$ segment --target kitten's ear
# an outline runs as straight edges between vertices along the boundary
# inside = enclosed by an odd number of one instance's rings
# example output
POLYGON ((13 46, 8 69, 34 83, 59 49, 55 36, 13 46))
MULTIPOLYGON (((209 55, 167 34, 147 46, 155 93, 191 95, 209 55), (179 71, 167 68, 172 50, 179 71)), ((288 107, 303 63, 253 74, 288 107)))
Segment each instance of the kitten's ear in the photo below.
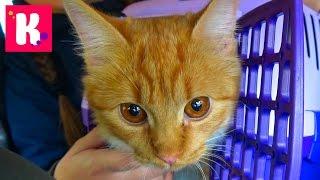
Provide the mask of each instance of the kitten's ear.
MULTIPOLYGON (((236 22, 237 18, 236 15, 238 3, 238 0, 212 0, 208 7, 204 10, 195 27, 192 34, 192 38, 199 39, 208 40, 212 42, 219 42, 219 44, 225 44, 233 40, 229 39, 234 37, 234 33, 236 29, 236 22)), ((219 47, 222 48, 223 46, 219 47)))
POLYGON ((121 33, 95 10, 81 0, 64 0, 64 7, 72 23, 73 24, 80 39, 84 53, 84 57, 88 66, 100 65, 106 62, 111 61, 116 58, 123 55, 125 50, 128 45, 127 41, 121 33))

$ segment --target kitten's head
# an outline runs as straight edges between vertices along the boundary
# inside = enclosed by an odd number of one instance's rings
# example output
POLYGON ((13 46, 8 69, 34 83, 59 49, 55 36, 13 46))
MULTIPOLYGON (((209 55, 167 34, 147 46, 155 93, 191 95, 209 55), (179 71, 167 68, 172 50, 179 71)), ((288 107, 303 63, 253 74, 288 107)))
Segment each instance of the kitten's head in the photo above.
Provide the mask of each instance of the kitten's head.
POLYGON ((196 162, 210 149, 207 145, 210 138, 225 128, 231 118, 238 98, 240 67, 236 52, 236 43, 234 37, 234 32, 236 27, 235 2, 230 0, 215 0, 202 13, 179 16, 139 19, 126 18, 122 19, 113 18, 96 11, 79 0, 66 0, 65 4, 67 12, 76 29, 83 46, 83 53, 87 66, 87 74, 84 80, 86 96, 95 116, 95 120, 103 135, 110 144, 122 149, 133 151, 136 158, 140 163, 153 165, 174 170, 196 162))

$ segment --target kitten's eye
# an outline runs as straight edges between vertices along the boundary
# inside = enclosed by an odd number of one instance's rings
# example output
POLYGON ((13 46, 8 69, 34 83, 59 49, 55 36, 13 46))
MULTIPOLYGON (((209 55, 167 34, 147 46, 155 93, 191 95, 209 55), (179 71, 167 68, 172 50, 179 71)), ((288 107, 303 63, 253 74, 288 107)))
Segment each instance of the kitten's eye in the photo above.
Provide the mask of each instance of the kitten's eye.
POLYGON ((188 117, 198 119, 196 118, 200 118, 206 115, 210 108, 210 101, 208 97, 197 97, 189 102, 186 106, 184 110, 185 113, 188 117))
POLYGON ((135 124, 141 124, 145 122, 147 118, 147 115, 145 111, 139 106, 134 104, 125 103, 120 105, 120 108, 122 116, 129 122, 135 124))

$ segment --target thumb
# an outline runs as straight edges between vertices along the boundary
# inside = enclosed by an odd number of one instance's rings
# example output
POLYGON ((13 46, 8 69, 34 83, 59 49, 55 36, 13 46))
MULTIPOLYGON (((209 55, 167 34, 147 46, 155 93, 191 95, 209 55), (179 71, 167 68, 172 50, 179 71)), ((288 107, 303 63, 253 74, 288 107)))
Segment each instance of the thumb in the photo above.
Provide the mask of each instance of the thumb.
POLYGON ((79 139, 71 148, 67 154, 68 155, 74 155, 79 153, 80 152, 90 149, 97 149, 102 147, 106 145, 108 143, 99 135, 97 127, 95 128, 91 131, 85 136, 79 139))
POLYGON ((173 179, 173 175, 172 172, 169 172, 164 175, 164 180, 172 180, 173 179))

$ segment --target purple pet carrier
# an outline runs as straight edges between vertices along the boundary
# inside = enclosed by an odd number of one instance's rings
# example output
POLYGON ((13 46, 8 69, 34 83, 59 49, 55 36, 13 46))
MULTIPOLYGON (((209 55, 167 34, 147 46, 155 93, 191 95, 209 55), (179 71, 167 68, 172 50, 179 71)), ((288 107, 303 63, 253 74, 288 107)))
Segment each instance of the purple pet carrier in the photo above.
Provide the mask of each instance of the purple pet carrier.
MULTIPOLYGON (((301 0, 273 0, 251 11, 240 18, 238 22, 241 29, 238 33, 239 53, 242 65, 242 71, 241 90, 239 102, 235 116, 233 130, 225 139, 225 147, 220 154, 221 158, 215 159, 214 170, 210 179, 288 179, 293 180, 306 178, 300 176, 302 169, 310 172, 309 179, 315 179, 320 176, 303 167, 303 160, 311 161, 316 152, 319 152, 319 145, 316 141, 314 129, 316 121, 320 116, 314 111, 319 109, 318 103, 313 103, 317 100, 312 100, 312 96, 315 98, 319 96, 307 89, 317 89, 319 94, 319 88, 315 88, 310 81, 319 79, 319 50, 317 43, 320 39, 320 17, 312 14, 310 8, 304 7, 301 0), (315 65, 309 65, 306 74, 304 71, 304 43, 309 47, 305 49, 309 54, 311 50, 314 55, 312 59, 316 62, 318 70, 315 70, 315 65), (304 29, 304 23, 309 22, 304 18, 303 8, 314 28, 304 29), (304 86, 304 80, 308 83, 308 87, 304 86), (310 73, 315 76, 317 72, 318 77, 311 77, 310 73), (303 115, 306 110, 309 117, 303 115), (305 80, 308 74, 310 78, 305 80), (308 93, 310 97, 303 94, 308 93), (304 42, 304 32, 306 37, 304 42), (312 132, 308 134, 310 128, 312 132), (311 43, 305 41, 313 41, 311 43)), ((318 173, 320 169, 317 165, 318 173)))

